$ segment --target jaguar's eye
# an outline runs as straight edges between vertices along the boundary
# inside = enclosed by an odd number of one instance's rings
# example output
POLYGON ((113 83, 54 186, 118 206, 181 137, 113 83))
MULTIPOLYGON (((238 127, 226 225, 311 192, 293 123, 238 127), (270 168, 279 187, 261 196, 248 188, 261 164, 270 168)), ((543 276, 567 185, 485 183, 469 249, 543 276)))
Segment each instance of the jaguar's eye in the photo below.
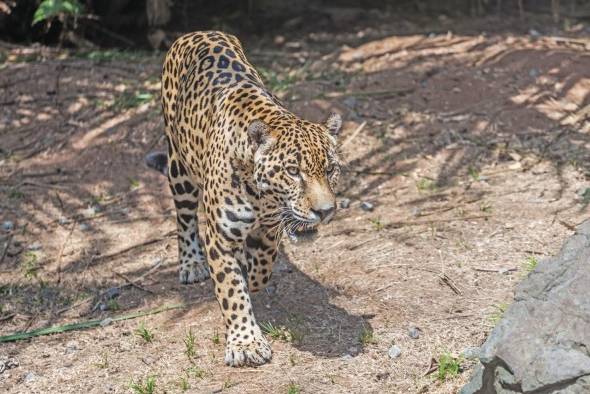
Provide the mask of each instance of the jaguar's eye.
POLYGON ((287 169, 286 169, 289 175, 294 176, 298 176, 300 172, 299 173, 299 168, 294 166, 290 166, 292 167, 287 167, 287 169))
POLYGON ((330 174, 334 172, 335 168, 335 165, 332 163, 330 163, 326 168, 326 173, 330 174))

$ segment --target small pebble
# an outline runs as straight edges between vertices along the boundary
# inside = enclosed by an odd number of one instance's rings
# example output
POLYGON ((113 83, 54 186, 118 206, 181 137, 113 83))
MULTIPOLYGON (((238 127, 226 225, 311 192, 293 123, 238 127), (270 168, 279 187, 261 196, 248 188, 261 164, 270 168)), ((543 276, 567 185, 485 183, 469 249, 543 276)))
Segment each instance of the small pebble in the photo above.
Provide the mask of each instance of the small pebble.
POLYGON ((346 354, 341 357, 343 360, 347 360, 347 361, 352 359, 353 357, 353 356, 349 354, 346 354))
POLYGON ((371 211, 373 211, 374 207, 375 206, 371 203, 366 201, 363 201, 360 206, 362 210, 370 212, 371 211))
POLYGON ((354 109, 357 105, 358 104, 358 100, 355 97, 351 96, 343 100, 343 104, 350 108, 350 109, 354 109))
POLYGON ((4 231, 12 231, 14 228, 14 223, 11 221, 4 221, 2 227, 4 231))
POLYGON ((100 303, 98 307, 98 308, 100 311, 104 311, 108 310, 108 305, 104 303, 100 303))
POLYGON ((534 29, 530 29, 532 30, 529 30, 529 35, 536 38, 536 37, 540 37, 541 35, 541 33, 534 29))
POLYGON ((109 325, 113 322, 113 319, 109 317, 110 318, 106 318, 101 321, 100 324, 101 327, 105 327, 109 325))
POLYGON ((113 299, 119 296, 120 294, 120 289, 117 287, 112 287, 107 290, 105 294, 105 298, 108 300, 113 299))
POLYGON ((42 249, 42 244, 39 242, 34 242, 34 243, 29 245, 27 248, 28 250, 33 251, 37 251, 42 249))
POLYGON ((37 375, 33 372, 28 372, 24 377, 24 382, 26 383, 30 383, 35 381, 36 379, 37 381, 37 375))
POLYGON ((465 359, 475 359, 479 358, 480 352, 480 348, 478 347, 469 347, 465 349, 464 349, 461 354, 465 359))
POLYGON ((71 354, 76 352, 80 350, 79 347, 78 342, 76 341, 69 341, 68 343, 67 341, 65 352, 67 354, 71 354))
POLYGON ((349 208, 350 206, 350 199, 346 198, 345 198, 340 201, 340 208, 345 209, 349 208))
POLYGON ((533 78, 536 78, 539 74, 539 70, 535 68, 533 68, 529 70, 529 76, 533 78))
POLYGON ((58 220, 58 222, 60 225, 64 225, 70 223, 70 219, 69 221, 68 219, 64 217, 60 217, 58 220))
POLYGON ((421 332, 420 328, 413 326, 409 328, 408 333, 409 337, 413 339, 417 339, 420 337, 421 333, 421 332))
POLYGON ((79 226, 79 228, 81 231, 85 231, 89 230, 90 226, 89 225, 85 223, 81 223, 79 226))
POLYGON ((401 354, 401 349, 396 345, 392 345, 388 351, 388 356, 392 359, 394 359, 400 356, 401 354))

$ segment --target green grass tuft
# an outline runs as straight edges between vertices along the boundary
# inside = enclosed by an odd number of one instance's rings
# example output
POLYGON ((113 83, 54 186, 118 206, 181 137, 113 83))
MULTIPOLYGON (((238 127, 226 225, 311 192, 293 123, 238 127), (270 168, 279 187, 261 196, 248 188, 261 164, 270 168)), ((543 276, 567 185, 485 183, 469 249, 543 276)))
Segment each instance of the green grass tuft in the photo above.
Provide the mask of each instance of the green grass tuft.
POLYGON ((366 346, 370 344, 375 344, 378 342, 376 336, 375 338, 374 332, 371 328, 363 327, 363 329, 360 334, 359 339, 360 343, 364 346, 366 346))
POLYGON ((300 386, 293 382, 291 382, 288 387, 287 390, 287 394, 300 394, 301 390, 300 386))
POLYGON ((192 331, 192 329, 189 329, 189 330, 183 341, 184 341, 185 347, 185 353, 190 360, 196 356, 196 348, 195 350, 196 339, 192 331))
POLYGON ((143 322, 142 322, 138 328, 137 330, 136 328, 135 334, 143 339, 144 339, 144 341, 149 343, 153 342, 154 338, 154 334, 147 328, 143 322))
POLYGON ((453 356, 447 352, 442 354, 439 358, 438 367, 438 379, 442 381, 450 378, 454 377, 459 374, 461 367, 461 359, 453 356))
POLYGON ((538 261, 536 257, 534 256, 530 256, 526 259, 525 264, 525 269, 526 273, 529 273, 533 271, 537 266, 538 265, 538 261))
POLYGON ((155 392, 156 384, 156 378, 153 374, 147 377, 146 382, 132 382, 130 387, 135 394, 152 394, 155 392))

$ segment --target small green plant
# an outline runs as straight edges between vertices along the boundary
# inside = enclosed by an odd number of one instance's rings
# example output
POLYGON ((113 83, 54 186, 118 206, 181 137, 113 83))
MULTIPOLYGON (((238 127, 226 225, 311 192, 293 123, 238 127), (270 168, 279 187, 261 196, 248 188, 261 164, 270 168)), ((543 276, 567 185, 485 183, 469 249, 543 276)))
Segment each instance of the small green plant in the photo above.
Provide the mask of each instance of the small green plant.
POLYGON ((107 309, 111 311, 116 311, 120 310, 120 306, 118 302, 114 299, 111 299, 107 301, 107 309))
POLYGON ((33 25, 39 22, 46 21, 57 16, 70 15, 79 15, 83 10, 82 5, 76 0, 43 0, 35 12, 33 18, 32 25, 33 25))
POLYGON ((538 261, 536 257, 534 256, 530 256, 526 259, 525 264, 525 269, 526 273, 529 273, 533 271, 537 266, 538 265, 538 261))
POLYGON ((128 92, 123 92, 115 98, 112 107, 117 110, 121 110, 133 108, 149 102, 153 100, 154 96, 150 93, 146 93, 134 92, 136 93, 128 92))
POLYGON ((22 267, 25 279, 33 279, 37 277, 37 273, 40 267, 39 268, 38 258, 37 254, 33 251, 28 251, 23 255, 22 262, 22 267))
POLYGON ((297 79, 294 73, 290 73, 285 76, 281 77, 274 71, 269 69, 259 68, 259 72, 265 84, 271 91, 275 92, 279 92, 288 90, 293 84, 297 82, 297 79))
POLYGON ((137 179, 129 178, 130 187, 132 190, 138 188, 140 186, 140 182, 137 179))
POLYGON ((238 384, 233 382, 229 379, 229 378, 225 380, 222 387, 222 390, 225 390, 230 388, 238 384))
POLYGON ((373 226, 373 228, 377 231, 381 231, 385 227, 380 218, 372 218, 374 219, 369 219, 369 220, 373 226))
POLYGON ((131 383, 130 387, 135 394, 152 394, 155 392, 156 384, 156 377, 153 375, 151 375, 146 378, 145 382, 140 381, 136 383, 134 382, 131 383))
POLYGON ((135 334, 140 337, 146 342, 150 343, 152 342, 154 338, 154 334, 147 328, 143 322, 142 322, 138 328, 137 330, 136 328, 135 334))
POLYGON ((190 367, 189 367, 186 372, 188 376, 191 376, 197 379, 204 379, 204 378, 206 374, 205 370, 195 365, 194 365, 190 367))
POLYGON ((508 303, 502 303, 492 306, 496 309, 495 310, 490 316, 490 320, 492 324, 496 325, 502 318, 504 314, 508 307, 508 303))
POLYGON ((421 178, 416 182, 416 186, 419 192, 432 192, 436 190, 437 188, 435 183, 433 180, 426 178, 421 178))
POLYGON ((450 353, 446 352, 439 357, 438 366, 438 379, 442 381, 455 376, 459 374, 461 367, 461 358, 453 357, 450 353))
POLYGON ((484 212, 485 213, 490 213, 492 210, 492 205, 488 202, 482 202, 480 206, 480 211, 484 212))
POLYGON ((184 339, 185 349, 185 353, 190 360, 196 356, 195 343, 196 345, 196 339, 191 329, 190 328, 184 339))
POLYGON ((106 353, 102 353, 100 361, 99 361, 93 364, 98 368, 103 369, 104 369, 108 368, 109 364, 108 359, 108 354, 106 353))
POLYGON ((9 192, 8 196, 10 199, 19 200, 23 198, 25 196, 24 193, 19 190, 15 188, 11 188, 9 192))
POLYGON ((300 386, 293 382, 291 382, 287 388, 287 394, 299 394, 301 391, 300 386))
POLYGON ((475 181, 479 181, 480 179, 480 175, 479 171, 475 168, 470 166, 468 169, 468 173, 471 178, 475 181))
POLYGON ((284 326, 276 326, 269 322, 265 322, 260 324, 260 326, 265 334, 272 338, 272 339, 285 341, 290 342, 298 342, 302 340, 303 336, 299 333, 295 331, 284 326))
POLYGON ((377 340, 372 329, 364 326, 359 336, 359 340, 362 345, 366 346, 370 344, 376 344, 377 340))
POLYGON ((181 377, 179 381, 178 385, 181 391, 186 392, 190 387, 187 377, 181 377))
POLYGON ((219 345, 221 341, 220 342, 220 338, 218 330, 216 329, 212 338, 212 342, 216 345, 219 345))

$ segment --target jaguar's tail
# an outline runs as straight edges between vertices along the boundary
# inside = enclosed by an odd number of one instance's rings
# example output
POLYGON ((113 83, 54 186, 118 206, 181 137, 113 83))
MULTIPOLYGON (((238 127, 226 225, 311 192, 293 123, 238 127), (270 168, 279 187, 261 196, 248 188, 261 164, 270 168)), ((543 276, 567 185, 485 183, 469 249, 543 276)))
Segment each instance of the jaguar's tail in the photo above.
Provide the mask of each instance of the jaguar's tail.
POLYGON ((149 167, 167 176, 168 174, 168 155, 164 152, 150 152, 145 157, 145 164, 149 167))

